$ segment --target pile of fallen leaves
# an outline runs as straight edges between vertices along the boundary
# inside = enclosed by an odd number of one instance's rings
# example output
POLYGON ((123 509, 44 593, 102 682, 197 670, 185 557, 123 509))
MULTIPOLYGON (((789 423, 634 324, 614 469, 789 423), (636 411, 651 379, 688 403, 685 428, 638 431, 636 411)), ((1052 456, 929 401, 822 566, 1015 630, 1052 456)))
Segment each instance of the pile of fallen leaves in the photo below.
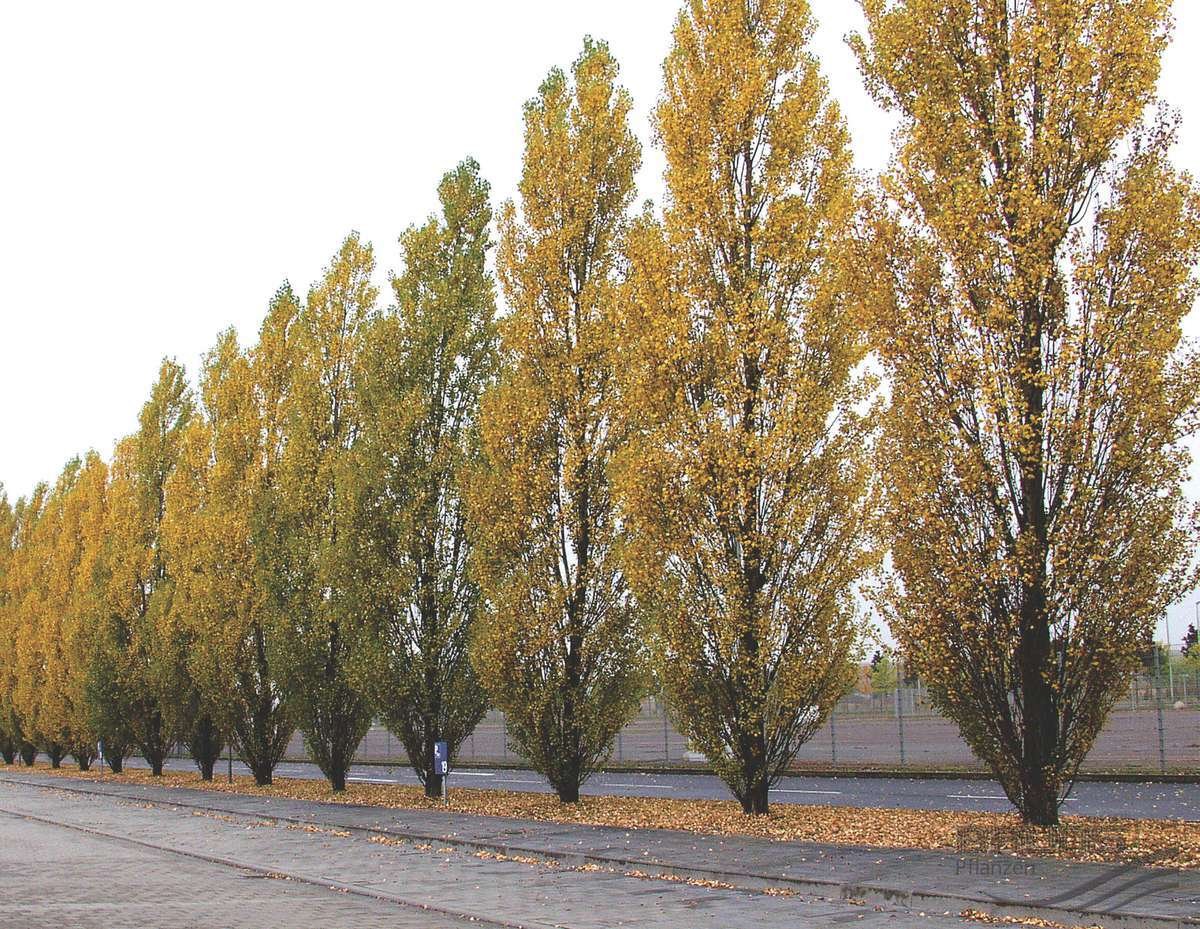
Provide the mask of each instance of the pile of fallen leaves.
MULTIPOLYGON (((563 804, 550 794, 466 788, 452 790, 450 805, 427 799, 416 786, 351 783, 344 793, 334 794, 324 780, 279 778, 269 787, 256 787, 252 778, 239 776, 230 785, 222 779, 204 783, 196 773, 167 773, 155 779, 145 770, 129 769, 121 775, 37 766, 33 771, 93 780, 158 785, 290 799, 487 815, 550 822, 606 826, 624 829, 655 828, 684 830, 712 836, 749 836, 785 841, 953 851, 966 854, 1009 853, 1080 861, 1136 863, 1175 868, 1200 868, 1200 825, 1179 821, 1065 816, 1059 828, 1024 827, 1014 814, 842 807, 776 803, 768 816, 747 816, 734 801, 619 797, 585 797, 576 804, 563 804)), ((9 774, 29 769, 5 768, 9 774)))

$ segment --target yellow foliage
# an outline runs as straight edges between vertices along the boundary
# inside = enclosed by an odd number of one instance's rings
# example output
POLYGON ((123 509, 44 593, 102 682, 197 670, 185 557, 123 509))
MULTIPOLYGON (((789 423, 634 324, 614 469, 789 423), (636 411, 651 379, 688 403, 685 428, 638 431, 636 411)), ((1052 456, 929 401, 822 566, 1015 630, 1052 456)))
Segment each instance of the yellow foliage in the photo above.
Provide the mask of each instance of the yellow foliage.
POLYGON ((807 47, 813 25, 805 0, 691 0, 679 18, 665 71, 665 94, 654 116, 667 159, 668 197, 661 225, 645 214, 630 237, 630 278, 623 303, 622 404, 632 435, 619 469, 620 496, 634 537, 625 557, 639 597, 656 615, 658 668, 685 733, 704 751, 749 811, 765 812, 768 787, 853 681, 858 627, 853 587, 874 559, 867 544, 868 417, 863 414, 873 383, 861 373, 865 351, 852 240, 857 198, 846 126, 807 47))
POLYGON ((614 321, 619 250, 641 150, 627 123, 632 100, 616 83, 617 65, 605 45, 588 41, 569 78, 556 68, 525 108, 525 153, 520 208, 506 203, 500 221, 499 277, 513 313, 500 324, 504 373, 482 402, 482 436, 485 459, 469 499, 479 554, 475 567, 488 606, 472 655, 489 694, 508 715, 510 737, 569 802, 577 799, 579 785, 608 752, 619 728, 635 713, 641 682, 635 612, 615 554, 621 540, 607 473, 620 437, 615 430, 614 321))
POLYGON ((1180 325, 1197 296, 1193 269, 1200 254, 1200 197, 1167 160, 1173 132, 1170 120, 1146 121, 1169 28, 1169 0, 1035 2, 1016 6, 1005 0, 865 0, 868 34, 855 40, 870 87, 901 119, 898 156, 884 184, 892 204, 880 208, 874 230, 878 289, 871 300, 874 336, 891 381, 892 399, 881 456, 896 578, 885 592, 905 655, 1029 819, 1055 822, 1058 804, 1164 608, 1193 583, 1187 571, 1197 525, 1180 492, 1189 462, 1179 443, 1194 428, 1200 370, 1180 342, 1180 325))

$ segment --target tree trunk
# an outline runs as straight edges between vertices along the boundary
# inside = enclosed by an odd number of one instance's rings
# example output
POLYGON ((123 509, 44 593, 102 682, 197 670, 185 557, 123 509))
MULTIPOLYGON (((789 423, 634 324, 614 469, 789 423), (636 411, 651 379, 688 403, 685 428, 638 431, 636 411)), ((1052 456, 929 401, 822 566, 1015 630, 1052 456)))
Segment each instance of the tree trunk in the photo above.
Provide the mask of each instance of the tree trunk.
POLYGON ((55 743, 46 747, 45 751, 50 760, 52 769, 60 769, 62 760, 66 754, 64 748, 60 745, 55 743))
POLYGON ((153 710, 149 714, 145 729, 137 740, 138 745, 144 759, 151 768, 152 776, 158 777, 162 775, 163 766, 168 750, 167 741, 163 731, 163 720, 158 710, 153 710))
POLYGON ((427 798, 434 799, 440 799, 442 795, 442 775, 431 768, 425 779, 424 791, 427 798))
POLYGON ((767 747, 765 734, 760 730, 741 740, 741 761, 744 791, 737 796, 746 814, 761 815, 769 812, 769 780, 767 766, 767 747))
POLYGON ((557 789, 560 802, 565 803, 578 803, 580 796, 578 778, 573 778, 560 784, 557 789))
POLYGON ((211 717, 204 715, 196 721, 189 744, 189 750, 201 774, 202 780, 211 782, 215 765, 224 747, 224 739, 211 717))
POLYGON ((257 786, 271 786, 273 778, 273 767, 270 763, 254 757, 246 757, 246 762, 249 767, 254 778, 257 786))
POLYGON ((96 756, 94 747, 89 744, 82 747, 78 746, 73 749, 71 753, 75 759, 81 772, 89 771, 96 756))
MULTIPOLYGON (((1051 634, 1047 615, 1046 566, 1049 548, 1047 514, 1044 483, 1045 469, 1040 441, 1035 450, 1021 459, 1021 530, 1017 544, 1031 563, 1023 566, 1029 577, 1020 605, 1020 622, 1017 654, 1021 691, 1021 751, 1022 816, 1025 822, 1036 825, 1058 825, 1059 734, 1057 696, 1047 676, 1051 665, 1051 634)), ((1044 412, 1044 390, 1034 376, 1023 385, 1024 412, 1023 421, 1036 435, 1041 435, 1044 412)), ((1026 309, 1026 328, 1034 337, 1026 347, 1026 354, 1037 361, 1034 374, 1040 373, 1040 327, 1028 321, 1038 319, 1035 309, 1026 309)))
POLYGON ((20 758, 25 766, 30 767, 34 765, 37 754, 37 749, 32 743, 22 742, 19 749, 20 758))
POLYGON ((744 813, 751 815, 763 815, 769 813, 769 793, 767 779, 763 777, 753 783, 740 799, 744 813))
POLYGON ((1021 720, 1022 752, 1020 773, 1022 792, 1021 814, 1026 823, 1043 826, 1058 825, 1057 779, 1052 774, 1058 770, 1058 719, 1053 690, 1045 675, 1050 647, 1049 629, 1042 618, 1023 630, 1019 650, 1023 710, 1021 720))

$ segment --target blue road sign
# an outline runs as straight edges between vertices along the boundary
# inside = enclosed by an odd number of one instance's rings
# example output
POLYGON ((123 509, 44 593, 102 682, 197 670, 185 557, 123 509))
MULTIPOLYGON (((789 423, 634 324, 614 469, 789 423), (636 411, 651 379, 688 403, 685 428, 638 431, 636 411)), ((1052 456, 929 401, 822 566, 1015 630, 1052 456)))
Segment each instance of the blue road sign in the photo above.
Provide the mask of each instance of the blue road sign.
POLYGON ((448 774, 448 747, 445 741, 435 741, 433 762, 434 772, 444 777, 448 774))

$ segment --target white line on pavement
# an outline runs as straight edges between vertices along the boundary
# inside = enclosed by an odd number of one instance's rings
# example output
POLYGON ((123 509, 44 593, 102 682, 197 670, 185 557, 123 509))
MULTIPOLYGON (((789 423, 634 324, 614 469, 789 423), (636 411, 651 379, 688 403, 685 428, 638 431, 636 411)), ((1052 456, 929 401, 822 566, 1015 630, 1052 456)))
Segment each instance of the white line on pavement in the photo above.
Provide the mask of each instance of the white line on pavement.
POLYGON ((379 783, 392 784, 399 783, 397 779, 384 778, 364 777, 352 776, 347 778, 348 781, 374 783, 379 783))
MULTIPOLYGON (((1001 795, 982 795, 960 794, 947 795, 951 799, 965 799, 988 800, 996 800, 1007 801, 1008 797, 1001 795)), ((1062 802, 1073 802, 1075 798, 1065 798, 1062 802)))
POLYGON ((602 787, 642 789, 652 789, 673 790, 677 788, 672 785, 640 784, 606 783, 602 783, 602 787))
POLYGON ((465 777, 495 777, 496 773, 490 772, 454 771, 453 771, 451 776, 465 777))
POLYGON ((822 795, 839 795, 843 792, 835 790, 818 790, 800 789, 774 788, 773 791, 777 793, 819 794, 822 795))

